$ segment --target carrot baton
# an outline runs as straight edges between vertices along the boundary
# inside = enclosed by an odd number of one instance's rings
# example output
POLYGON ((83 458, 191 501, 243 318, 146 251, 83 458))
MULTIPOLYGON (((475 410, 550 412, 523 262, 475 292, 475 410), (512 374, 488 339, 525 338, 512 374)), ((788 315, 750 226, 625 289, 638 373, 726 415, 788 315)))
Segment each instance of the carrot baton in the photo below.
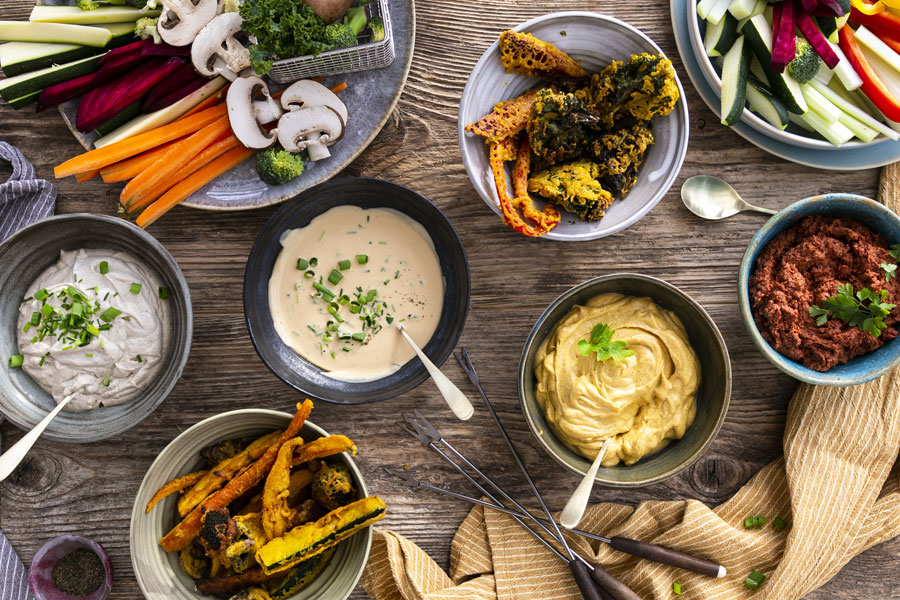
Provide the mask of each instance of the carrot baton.
POLYGON ((86 171, 87 172, 77 174, 75 179, 79 182, 85 182, 94 178, 100 174, 99 168, 94 170, 86 171))
POLYGON ((104 181, 108 183, 128 180, 136 176, 146 169, 162 156, 176 142, 172 141, 132 157, 105 167, 99 171, 104 181))

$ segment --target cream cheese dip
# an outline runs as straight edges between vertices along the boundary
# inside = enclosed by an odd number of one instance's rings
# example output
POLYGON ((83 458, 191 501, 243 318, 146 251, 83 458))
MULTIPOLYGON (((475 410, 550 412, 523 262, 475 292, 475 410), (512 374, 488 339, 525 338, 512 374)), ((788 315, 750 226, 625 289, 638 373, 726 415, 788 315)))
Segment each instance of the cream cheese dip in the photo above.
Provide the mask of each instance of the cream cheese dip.
POLYGON ((95 249, 61 252, 58 262, 43 272, 29 288, 27 297, 20 307, 18 323, 18 345, 24 371, 59 403, 70 397, 66 410, 78 412, 125 403, 133 398, 152 381, 161 368, 163 355, 168 350, 171 315, 166 297, 168 291, 148 268, 129 254, 95 249))

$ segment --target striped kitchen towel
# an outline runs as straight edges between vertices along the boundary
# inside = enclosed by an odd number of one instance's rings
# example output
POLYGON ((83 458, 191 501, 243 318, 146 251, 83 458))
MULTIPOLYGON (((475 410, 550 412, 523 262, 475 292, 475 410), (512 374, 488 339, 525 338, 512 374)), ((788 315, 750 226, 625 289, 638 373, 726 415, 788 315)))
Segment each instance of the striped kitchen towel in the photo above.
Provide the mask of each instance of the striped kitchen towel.
MULTIPOLYGON (((56 189, 52 183, 43 179, 37 179, 34 167, 17 148, 5 142, 0 141, 0 158, 11 163, 13 171, 8 181, 0 184, 0 242, 24 226, 52 215, 55 207, 56 189)), ((0 600, 6 600, 4 595, 0 600)))
POLYGON ((32 600, 33 597, 29 589, 27 571, 5 536, 0 531, 0 600, 32 600))

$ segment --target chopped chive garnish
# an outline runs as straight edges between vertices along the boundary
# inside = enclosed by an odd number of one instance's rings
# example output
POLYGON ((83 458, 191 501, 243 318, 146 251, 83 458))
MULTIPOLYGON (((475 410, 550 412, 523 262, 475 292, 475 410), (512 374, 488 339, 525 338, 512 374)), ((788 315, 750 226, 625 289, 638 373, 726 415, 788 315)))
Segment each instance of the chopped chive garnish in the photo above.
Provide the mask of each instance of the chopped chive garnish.
POLYGON ((387 315, 386 318, 386 322, 391 325, 394 319, 392 315, 387 315))
POLYGON ((302 258, 298 258, 296 266, 296 269, 302 271, 306 270, 309 266, 309 261, 306 261, 308 260, 302 258))
POLYGON ((777 516, 776 516, 774 520, 773 521, 773 528, 780 531, 786 528, 787 524, 784 520, 777 516))
POLYGON ((361 342, 365 341, 366 335, 366 334, 362 332, 352 333, 351 338, 356 341, 361 342))
POLYGON ((349 311, 354 314, 358 314, 360 311, 360 307, 361 309, 359 302, 354 301, 349 303, 349 311))
POLYGON ((334 292, 325 286, 318 282, 313 282, 313 287, 319 292, 323 295, 323 298, 330 302, 335 296, 334 292))
POLYGON ((91 353, 86 353, 85 356, 91 358, 89 357, 93 357, 93 354, 91 353))
POLYGON ((37 325, 40 323, 41 317, 41 312, 36 311, 32 313, 32 315, 29 322, 33 325, 37 325))
POLYGON ((81 302, 77 302, 72 304, 72 314, 77 317, 83 316, 84 312, 84 306, 81 302))
POLYGON ((365 254, 357 254, 355 257, 357 262, 359 265, 363 265, 367 263, 368 261, 368 256, 365 254))
POLYGON ((107 377, 104 377, 101 382, 103 386, 109 386, 111 382, 111 378, 107 377))
POLYGON ((101 261, 99 264, 99 269, 100 273, 106 275, 109 271, 109 266, 107 261, 101 261))
POLYGON ((334 268, 329 275, 328 280, 331 284, 336 285, 340 282, 343 277, 342 273, 334 268))
POLYGON ((43 300, 50 296, 49 292, 44 288, 43 288, 34 293, 34 298, 37 300, 43 300))
POLYGON ((760 585, 764 582, 766 578, 764 574, 755 569, 745 580, 744 584, 746 588, 753 590, 758 589, 760 585))
POLYGON ((50 354, 50 352, 46 352, 41 358, 39 361, 39 366, 43 366, 46 359, 50 354))
POLYGON ((372 302, 375 298, 377 295, 377 291, 376 289, 372 289, 368 291, 367 296, 367 302, 372 302))
POLYGON ((108 307, 100 316, 101 319, 107 322, 111 321, 119 315, 121 314, 121 310, 117 309, 114 307, 108 307))
POLYGON ((131 293, 138 294, 139 294, 143 286, 139 283, 131 283, 130 288, 131 293))
POLYGON ((16 368, 21 367, 24 361, 24 356, 20 354, 14 354, 9 357, 9 368, 16 368))
POLYGON ((682 595, 683 592, 681 584, 677 582, 673 582, 673 593, 676 595, 682 595))
POLYGON ((40 312, 46 317, 50 317, 54 312, 54 310, 52 306, 48 304, 44 304, 41 308, 40 312))
POLYGON ((139 353, 136 357, 137 362, 142 363, 143 361, 142 357, 139 353))
POLYGON ((167 300, 169 297, 169 289, 166 287, 159 287, 158 294, 160 299, 167 300))
POLYGON ((315 272, 311 270, 307 270, 304 274, 304 278, 309 279, 313 278, 315 276, 315 272))
POLYGON ((28 332, 32 326, 31 322, 27 322, 23 328, 23 332, 28 332))
POLYGON ((315 267, 317 266, 318 262, 317 257, 313 257, 309 259, 309 266, 314 268, 315 267))
POLYGON ((99 329, 91 324, 87 324, 85 328, 88 333, 95 336, 99 335, 100 331, 99 329))
POLYGON ((350 260, 344 259, 339 261, 338 266, 339 264, 339 269, 342 271, 350 269, 351 265, 351 264, 350 260))

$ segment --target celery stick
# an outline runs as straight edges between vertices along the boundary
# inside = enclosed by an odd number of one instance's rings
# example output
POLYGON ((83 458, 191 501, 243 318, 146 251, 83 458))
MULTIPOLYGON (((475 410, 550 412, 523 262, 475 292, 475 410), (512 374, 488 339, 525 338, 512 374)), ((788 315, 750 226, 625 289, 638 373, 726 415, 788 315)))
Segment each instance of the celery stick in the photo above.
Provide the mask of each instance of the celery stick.
POLYGON ((850 100, 841 95, 839 92, 826 85, 822 85, 819 81, 814 80, 808 83, 814 89, 836 106, 843 112, 852 117, 863 125, 880 133, 894 140, 900 139, 900 134, 879 121, 868 112, 864 110, 850 100))
POLYGON ((826 121, 830 124, 837 123, 842 111, 821 94, 818 92, 808 84, 801 84, 801 89, 810 109, 813 110, 826 121))

